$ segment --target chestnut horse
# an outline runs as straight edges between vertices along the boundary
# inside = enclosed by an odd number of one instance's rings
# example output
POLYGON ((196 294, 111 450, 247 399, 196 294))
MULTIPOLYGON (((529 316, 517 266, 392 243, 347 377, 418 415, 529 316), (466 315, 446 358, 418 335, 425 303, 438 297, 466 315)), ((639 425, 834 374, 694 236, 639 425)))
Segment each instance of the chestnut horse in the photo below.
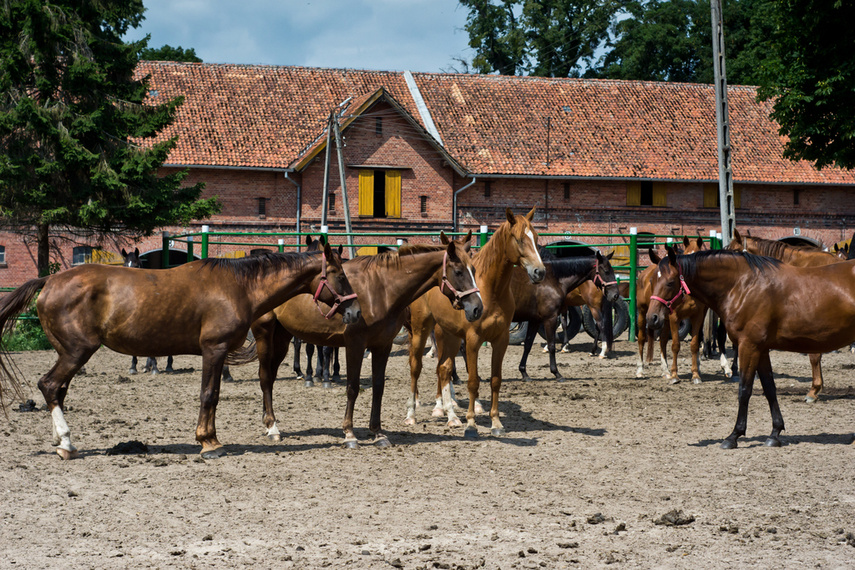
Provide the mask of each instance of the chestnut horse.
MULTIPOLYGON (((607 355, 613 348, 614 340, 614 326, 611 314, 613 301, 607 301, 602 289, 590 281, 585 281, 568 293, 565 300, 566 308, 587 306, 599 331, 594 339, 590 355, 597 355, 603 360, 607 355), (602 346, 599 345, 602 340, 602 346)), ((565 344, 561 351, 569 353, 569 340, 565 338, 565 344)), ((562 317, 567 314, 563 310, 562 317)))
MULTIPOLYGON (((71 459, 76 453, 63 412, 64 402, 71 379, 102 345, 120 353, 160 356, 179 354, 202 355, 202 378, 196 439, 202 446, 202 458, 216 458, 224 452, 216 436, 215 416, 219 395, 222 369, 227 353, 243 345, 250 326, 255 320, 293 296, 304 292, 315 292, 315 298, 341 309, 345 322, 355 322, 359 317, 359 306, 342 268, 340 257, 327 246, 322 253, 275 253, 239 259, 208 259, 191 262, 174 268, 154 270, 92 264, 83 265, 46 277, 29 281, 0 301, 0 329, 8 333, 17 317, 41 290, 37 303, 39 319, 47 337, 58 353, 58 361, 38 383, 52 416, 57 453, 64 459, 71 459)), ((3 383, 19 384, 19 380, 8 371, 12 365, 9 353, 0 350, 0 397, 5 390, 3 383)))
POLYGON ((468 374, 469 407, 464 437, 477 438, 475 419, 479 382, 477 361, 480 348, 485 341, 492 344, 491 375, 491 433, 495 436, 504 435, 504 429, 499 418, 498 400, 502 377, 502 363, 509 341, 509 326, 512 320, 515 305, 510 286, 514 265, 522 265, 532 282, 539 283, 545 278, 545 268, 537 248, 537 233, 532 224, 534 208, 526 216, 515 215, 507 208, 506 218, 489 240, 474 256, 475 278, 483 299, 484 310, 482 319, 473 322, 463 318, 458 311, 454 311, 440 290, 433 289, 410 305, 411 320, 409 357, 411 370, 411 392, 405 424, 415 424, 415 410, 418 400, 418 380, 421 370, 425 343, 433 327, 438 348, 437 381, 437 400, 441 399, 448 418, 449 427, 462 425, 454 412, 449 385, 454 359, 460 348, 460 343, 465 340, 466 361, 468 374))
MULTIPOLYGON (((826 265, 845 261, 833 254, 811 246, 793 246, 780 241, 756 238, 749 236, 742 237, 738 231, 734 229, 734 237, 727 249, 750 253, 775 258, 787 264, 799 267, 809 267, 826 265)), ((812 373, 812 381, 811 388, 804 398, 807 403, 815 402, 823 388, 823 382, 821 360, 822 354, 813 353, 809 355, 812 373)), ((738 355, 738 345, 734 345, 735 350, 738 355)), ((733 364, 736 368, 736 357, 733 364)))
POLYGON ((737 447, 737 440, 746 433, 748 406, 757 372, 772 415, 772 433, 766 441, 767 446, 781 446, 779 436, 785 425, 778 403, 769 350, 815 353, 827 352, 855 342, 855 260, 818 267, 794 267, 772 258, 728 250, 705 251, 679 257, 668 247, 668 256, 657 265, 661 276, 655 285, 646 319, 651 327, 659 329, 667 320, 670 307, 678 306, 688 297, 696 298, 714 310, 722 319, 731 339, 738 343, 740 380, 738 414, 734 430, 720 445, 727 450, 737 447))
POLYGON ((560 313, 567 309, 567 299, 570 293, 585 282, 591 282, 597 288, 605 291, 607 298, 614 303, 620 295, 615 274, 610 264, 613 252, 604 257, 598 250, 594 256, 555 258, 541 248, 541 252, 546 272, 545 278, 539 284, 533 284, 524 270, 520 267, 515 267, 512 273, 511 286, 515 304, 513 320, 517 322, 528 321, 528 325, 519 370, 524 381, 531 381, 526 369, 527 359, 536 336, 542 324, 545 329, 549 359, 550 370, 558 381, 564 380, 557 367, 555 352, 555 337, 560 313))
MULTIPOLYGON (((678 358, 681 342, 679 334, 680 323, 687 319, 691 324, 691 339, 690 343, 692 379, 695 384, 700 384, 699 358, 701 334, 707 307, 695 299, 689 299, 669 314, 669 335, 664 332, 659 337, 662 376, 675 384, 679 382, 678 367, 678 358), (672 357, 670 369, 666 357, 668 339, 671 339, 672 357)), ((657 268, 660 258, 650 249, 649 254, 652 264, 639 275, 637 291, 638 338, 639 356, 636 377, 641 379, 644 375, 644 346, 649 340, 647 360, 648 365, 652 360, 653 339, 648 337, 646 314, 650 304, 650 297, 658 279, 657 268)), ((684 235, 683 242, 685 255, 692 254, 705 248, 703 239, 699 237, 693 241, 684 235)), ((721 367, 729 377, 726 357, 722 354, 721 367)))
POLYGON ((448 305, 470 322, 481 318, 483 306, 473 275, 473 266, 469 251, 470 233, 459 240, 450 240, 441 233, 442 246, 428 245, 403 245, 397 250, 370 256, 361 256, 343 263, 350 282, 359 296, 362 313, 356 322, 346 326, 338 316, 327 320, 316 310, 307 294, 295 297, 258 319, 251 327, 257 344, 240 354, 243 363, 253 360, 256 352, 259 363, 259 375, 264 403, 263 421, 270 439, 280 439, 272 404, 272 389, 278 367, 287 354, 288 345, 293 335, 315 344, 346 348, 347 403, 343 427, 346 447, 355 448, 359 444, 352 428, 355 402, 360 390, 360 377, 365 349, 371 349, 372 377, 372 402, 369 428, 374 436, 374 444, 383 447, 391 444, 381 429, 381 407, 385 384, 385 373, 394 338, 400 330, 409 304, 429 290, 436 290, 448 305))

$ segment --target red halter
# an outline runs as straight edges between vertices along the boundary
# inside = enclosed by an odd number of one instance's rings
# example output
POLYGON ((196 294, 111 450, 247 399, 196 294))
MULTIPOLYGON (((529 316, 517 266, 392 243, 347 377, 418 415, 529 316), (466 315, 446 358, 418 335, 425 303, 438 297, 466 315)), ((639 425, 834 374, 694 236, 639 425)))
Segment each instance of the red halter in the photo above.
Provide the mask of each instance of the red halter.
POLYGON ((598 267, 598 260, 599 259, 595 258, 595 271, 594 276, 592 280, 596 286, 603 290, 609 285, 618 284, 618 280, 606 282, 599 274, 598 267))
POLYGON ((448 254, 446 250, 444 255, 442 279, 440 287, 440 291, 444 293, 444 289, 447 287, 454 297, 452 304, 454 308, 459 309, 461 306, 462 298, 470 294, 480 292, 478 286, 461 292, 455 289, 448 279, 447 276, 447 266, 448 254))
MULTIPOLYGON (((681 299, 684 293, 688 297, 691 293, 681 272, 679 276, 680 280, 680 287, 674 297, 669 301, 657 296, 651 295, 651 300, 655 300, 660 302, 668 308, 669 314, 674 312, 674 309, 681 299)), ((678 270, 679 272, 679 265, 678 270)))
POLYGON ((322 252, 322 269, 321 278, 317 289, 314 295, 313 299, 319 311, 326 319, 330 319, 337 311, 340 305, 344 302, 357 297, 356 293, 344 296, 336 292, 329 283, 327 279, 326 264, 326 257, 322 252), (321 308, 319 302, 319 297, 324 287, 326 287, 335 299, 329 312, 325 314, 321 308))

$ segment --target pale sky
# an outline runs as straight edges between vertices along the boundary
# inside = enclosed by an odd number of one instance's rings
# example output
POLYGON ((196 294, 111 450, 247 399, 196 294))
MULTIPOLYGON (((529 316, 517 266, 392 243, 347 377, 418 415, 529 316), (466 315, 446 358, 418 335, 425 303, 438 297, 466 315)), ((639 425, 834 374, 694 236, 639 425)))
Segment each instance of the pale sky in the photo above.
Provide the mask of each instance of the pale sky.
POLYGON ((194 48, 197 55, 207 63, 257 64, 420 72, 467 71, 455 58, 471 60, 473 52, 468 46, 468 34, 463 30, 468 12, 454 0, 144 0, 145 18, 140 28, 131 31, 124 39, 133 41, 150 33, 149 47, 156 48, 166 45, 194 48))

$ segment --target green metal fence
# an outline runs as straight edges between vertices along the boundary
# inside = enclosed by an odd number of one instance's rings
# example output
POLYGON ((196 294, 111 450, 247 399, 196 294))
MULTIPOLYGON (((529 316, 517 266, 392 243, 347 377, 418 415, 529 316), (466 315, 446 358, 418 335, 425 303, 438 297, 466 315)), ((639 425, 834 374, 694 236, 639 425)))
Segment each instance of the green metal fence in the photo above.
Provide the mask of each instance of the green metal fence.
MULTIPOLYGON (((632 227, 628 234, 576 233, 565 232, 561 233, 546 232, 540 233, 540 244, 555 248, 596 248, 606 252, 614 249, 615 255, 611 263, 618 275, 618 283, 626 283, 628 287, 626 299, 629 307, 629 341, 636 340, 636 313, 637 275, 647 267, 640 262, 639 249, 645 252, 650 247, 655 248, 673 244, 681 244, 683 236, 645 234, 640 237, 632 227), (574 240, 582 243, 549 246, 550 242, 574 240)), ((184 263, 171 258, 170 250, 175 248, 176 244, 184 244, 187 252, 182 255, 187 262, 195 259, 197 245, 199 249, 199 258, 206 259, 213 248, 227 250, 225 255, 234 255, 240 247, 261 248, 270 248, 276 251, 299 251, 305 247, 305 236, 318 236, 318 232, 247 233, 243 232, 210 232, 204 226, 202 232, 163 236, 162 267, 166 268, 184 263)), ((417 242, 438 241, 440 232, 330 232, 325 234, 330 243, 347 245, 350 237, 354 244, 350 255, 356 255, 356 248, 398 248, 404 240, 417 242)), ((492 234, 484 225, 478 232, 473 232, 476 249, 486 244, 492 234)), ((703 238, 711 249, 721 249, 721 240, 715 236, 690 236, 689 239, 703 238)), ((465 232, 445 232, 449 237, 466 236, 465 232)))

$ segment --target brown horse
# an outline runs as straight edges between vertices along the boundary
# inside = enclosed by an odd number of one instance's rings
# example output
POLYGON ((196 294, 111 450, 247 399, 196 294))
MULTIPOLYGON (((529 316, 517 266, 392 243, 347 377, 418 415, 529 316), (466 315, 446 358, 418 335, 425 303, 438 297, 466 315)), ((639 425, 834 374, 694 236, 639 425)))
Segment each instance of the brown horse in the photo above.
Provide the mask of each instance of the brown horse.
POLYGON ((668 317, 667 304, 678 305, 691 296, 710 307, 722 318, 731 339, 738 343, 740 380, 738 416, 734 430, 722 443, 724 449, 736 448, 738 437, 745 435, 749 400, 752 392, 755 373, 759 374, 764 393, 769 404, 772 418, 772 433, 766 441, 766 446, 780 446, 779 434, 785 427, 778 403, 769 350, 815 353, 829 352, 855 341, 855 261, 805 268, 791 266, 772 258, 728 250, 706 251, 677 257, 669 247, 668 256, 657 265, 661 274, 656 284, 647 316, 648 323, 655 328, 661 327, 668 317))
POLYGON ((484 313, 480 320, 472 322, 463 318, 458 311, 453 311, 447 300, 438 289, 433 289, 410 305, 411 321, 410 342, 411 393, 408 403, 407 425, 415 423, 415 408, 418 401, 418 380, 421 370, 425 343, 431 329, 434 328, 438 348, 437 383, 437 399, 442 399, 450 426, 459 426, 460 422, 453 411, 453 404, 448 386, 454 359, 460 348, 461 341, 465 340, 469 401, 465 437, 477 438, 475 418, 479 384, 477 364, 479 350, 485 341, 492 344, 491 381, 491 404, 492 434, 498 436, 505 432, 499 418, 498 399, 502 376, 502 363, 509 341, 509 326, 513 316, 514 301, 510 286, 514 265, 522 265, 532 282, 539 283, 545 278, 545 268, 537 248, 537 234, 531 222, 535 209, 531 210, 526 216, 515 215, 507 208, 506 218, 490 239, 474 256, 475 277, 483 299, 484 313))
MULTIPOLYGON (((37 383, 52 415, 57 452, 65 460, 76 454, 63 413, 64 402, 71 379, 102 345, 120 353, 159 356, 194 354, 202 356, 201 404, 196 433, 204 459, 222 455, 222 446, 216 437, 215 417, 223 365, 227 353, 242 346, 253 321, 293 296, 304 292, 315 292, 315 298, 341 310, 344 321, 355 322, 360 316, 359 306, 342 268, 340 257, 327 246, 322 253, 278 253, 232 260, 214 258, 191 262, 171 269, 150 270, 91 264, 81 266, 44 278, 31 280, 4 298, 0 304, 0 328, 6 332, 13 326, 15 317, 27 307, 38 292, 37 310, 42 327, 58 354, 57 364, 37 383)), ((18 384, 18 379, 9 373, 9 355, 3 351, 2 380, 18 384)))
POLYGON ((404 245, 397 250, 346 261, 344 266, 351 284, 359 296, 362 313, 356 322, 346 326, 339 316, 327 320, 317 312, 309 295, 297 296, 257 320, 251 328, 258 345, 241 356, 244 363, 252 360, 256 351, 259 359, 259 375, 264 403, 263 421, 270 439, 280 439, 272 404, 272 389, 278 367, 286 355, 292 336, 320 345, 346 348, 347 404, 343 426, 346 447, 357 448, 357 440, 353 430, 353 411, 360 387, 360 377, 365 349, 371 349, 372 375, 372 404, 369 428, 374 435, 374 444, 381 447, 391 445, 381 429, 381 407, 385 384, 385 371, 394 338, 400 331, 410 303, 431 289, 437 291, 449 308, 463 314, 467 322, 481 318, 483 306, 474 278, 472 261, 469 252, 470 233, 459 240, 450 240, 441 233, 442 246, 426 245, 404 245))
POLYGON ((567 309, 567 299, 571 292, 584 283, 591 283, 595 289, 603 290, 610 301, 615 302, 620 295, 615 274, 610 264, 613 252, 604 257, 598 250, 593 257, 581 257, 553 258, 541 250, 546 271, 545 279, 534 285, 521 267, 515 267, 512 273, 511 286, 515 304, 513 320, 517 322, 527 321, 528 325, 519 370, 524 381, 531 381, 526 369, 527 359, 540 326, 544 326, 549 354, 550 370, 558 381, 564 380, 557 368, 555 353, 555 337, 560 313, 567 309))
MULTIPOLYGON (((701 334, 707 307, 695 299, 688 299, 673 310, 669 316, 669 334, 662 333, 659 338, 662 372, 662 376, 675 384, 679 382, 678 367, 678 359, 681 343, 679 332, 680 323, 687 319, 691 324, 691 336, 690 349, 692 360, 692 381, 697 384, 701 382, 699 367, 699 358, 701 334), (671 340, 672 356, 670 369, 666 358, 666 347, 669 339, 671 340)), ((648 365, 652 360, 653 342, 648 337, 646 314, 650 304, 651 295, 658 279, 657 266, 661 259, 651 249, 649 253, 652 264, 639 275, 637 291, 638 337, 639 358, 635 377, 642 378, 644 374, 644 347, 649 339, 647 361, 648 365)), ((704 249, 703 239, 699 237, 693 241, 684 235, 683 241, 684 251, 687 255, 704 249)), ((726 357, 722 354, 721 367, 729 377, 726 357)))
MULTIPOLYGON (((749 236, 742 237, 738 231, 734 229, 734 237, 727 249, 771 257, 797 267, 811 267, 827 265, 844 261, 835 255, 817 248, 808 246, 793 246, 780 241, 757 238, 749 236)), ((821 360, 822 354, 813 353, 809 355, 812 372, 812 382, 811 387, 804 400, 808 403, 815 402, 823 388, 823 382, 821 360)), ((738 345, 735 345, 735 349, 738 354, 738 345)))
MULTIPOLYGON (((613 349, 614 337, 612 319, 606 314, 612 310, 604 294, 603 290, 591 281, 585 281, 567 294, 565 301, 566 307, 578 307, 587 306, 595 323, 599 329, 601 338, 595 338, 592 346, 591 355, 597 355, 602 359, 606 358, 608 353, 613 349), (602 340, 602 346, 598 345, 602 340)), ((569 352, 569 341, 565 338, 565 344, 561 352, 569 352)), ((618 291, 620 296, 620 288, 618 284, 618 291)))

